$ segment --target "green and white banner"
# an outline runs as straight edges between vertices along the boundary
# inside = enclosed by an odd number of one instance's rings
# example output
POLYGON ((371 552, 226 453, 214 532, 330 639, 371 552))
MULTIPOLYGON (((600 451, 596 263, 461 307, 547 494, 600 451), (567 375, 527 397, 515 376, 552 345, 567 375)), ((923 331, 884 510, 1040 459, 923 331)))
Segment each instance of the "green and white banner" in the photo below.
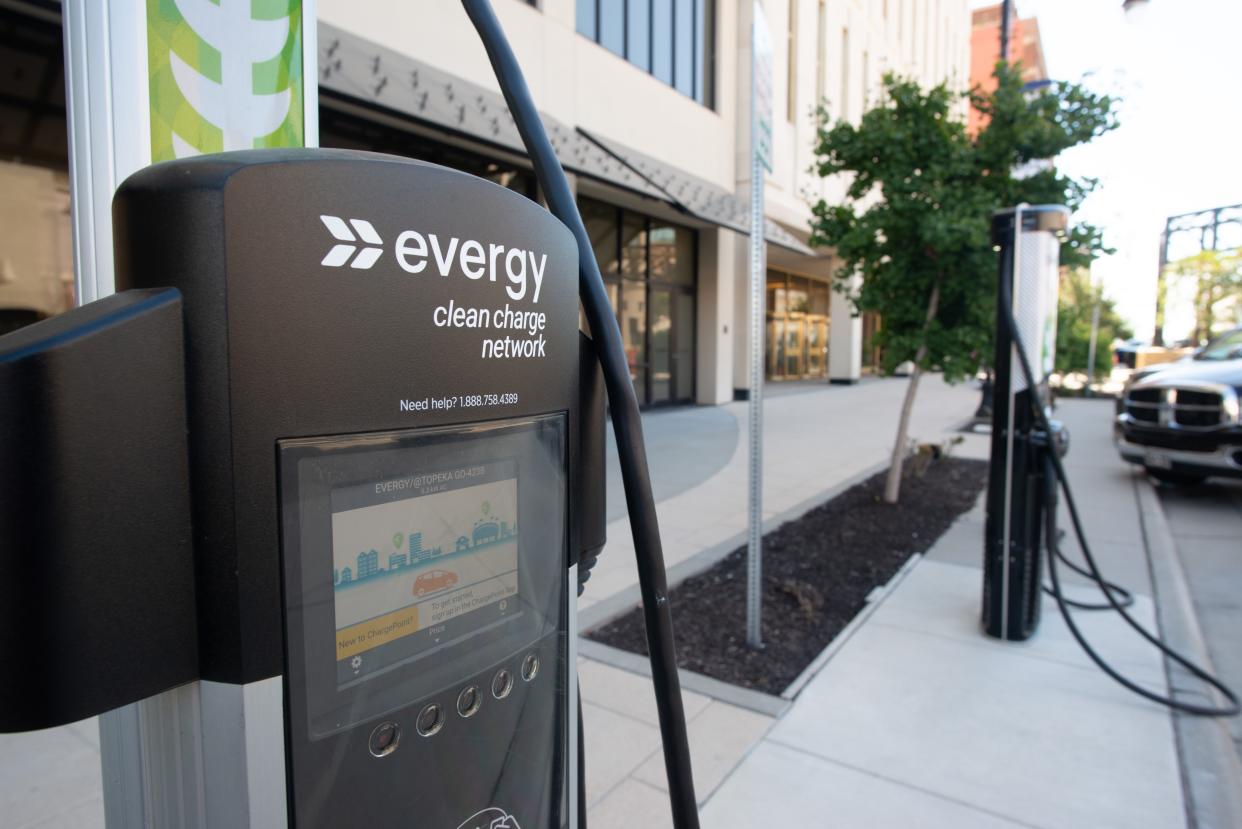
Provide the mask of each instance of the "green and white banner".
POLYGON ((303 70, 303 0, 146 0, 146 9, 151 145, 151 161, 155 162, 205 153, 254 148, 304 146, 306 134, 304 119, 305 81, 303 70))

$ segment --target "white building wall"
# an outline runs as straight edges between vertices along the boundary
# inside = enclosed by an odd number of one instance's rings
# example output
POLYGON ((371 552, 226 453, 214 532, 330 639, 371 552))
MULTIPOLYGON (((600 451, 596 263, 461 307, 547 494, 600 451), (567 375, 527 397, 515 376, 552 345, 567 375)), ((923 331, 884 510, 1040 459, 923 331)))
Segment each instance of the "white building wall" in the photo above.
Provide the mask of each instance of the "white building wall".
MULTIPOLYGON (((518 0, 493 0, 496 11, 509 36, 540 109, 565 124, 582 127, 747 198, 749 190, 750 0, 716 0, 715 107, 704 107, 575 31, 575 0, 541 0, 538 10, 518 0)), ((914 76, 926 85, 946 79, 962 90, 969 76, 969 0, 762 0, 774 46, 774 169, 765 181, 766 214, 805 240, 812 202, 818 198, 841 199, 845 187, 840 180, 821 181, 812 170, 817 92, 824 92, 831 115, 859 119, 866 101, 874 101, 885 70, 914 76), (796 17, 792 119, 788 109, 791 11, 796 17)), ((746 386, 748 343, 747 251, 745 237, 727 230, 701 229, 696 335, 696 399, 701 403, 721 403, 746 386)), ((491 89, 498 90, 490 65, 464 12, 456 2, 398 2, 394 0, 317 0, 320 20, 491 89)), ((829 374, 836 379, 857 379, 862 327, 841 297, 833 295, 829 374)), ((796 256, 769 247, 769 260, 793 272, 827 277, 831 260, 796 256)))
MULTIPOLYGON (((968 85, 970 16, 969 0, 762 0, 774 46, 774 168, 765 181, 766 214, 806 239, 811 218, 810 205, 820 197, 832 202, 844 198, 846 183, 841 177, 823 180, 812 171, 817 122, 815 113, 821 92, 831 120, 843 117, 856 123, 881 94, 883 76, 887 71, 914 78, 927 87, 943 82, 962 92, 968 85), (789 106, 791 57, 797 70, 792 76, 793 106, 789 106), (796 19, 791 56, 789 22, 796 19)), ((861 319, 853 317, 848 299, 834 292, 832 297, 828 376, 835 382, 852 382, 860 377, 862 348, 861 319)), ((739 117, 735 157, 735 190, 744 194, 749 188, 749 120, 739 117)), ((750 3, 742 2, 734 53, 740 66, 748 67, 750 3)), ((737 325, 735 348, 734 382, 738 389, 745 387, 748 327, 737 325)), ((779 262, 786 271, 824 276, 823 262, 779 262)), ((748 320, 749 295, 744 278, 734 287, 739 307, 734 319, 748 320)), ((749 76, 740 75, 735 105, 742 114, 749 100, 749 76)))

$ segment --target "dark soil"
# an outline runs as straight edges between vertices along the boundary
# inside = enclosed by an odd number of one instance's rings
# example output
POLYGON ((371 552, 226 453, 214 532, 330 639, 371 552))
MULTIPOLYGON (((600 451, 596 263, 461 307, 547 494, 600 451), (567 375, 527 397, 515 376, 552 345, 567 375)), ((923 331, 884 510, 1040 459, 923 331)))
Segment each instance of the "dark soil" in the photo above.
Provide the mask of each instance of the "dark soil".
MULTIPOLYGON (((972 508, 987 479, 986 462, 945 457, 925 463, 918 457, 907 463, 898 505, 888 505, 882 499, 885 472, 878 474, 764 536, 763 618, 765 649, 753 651, 745 642, 746 548, 740 547, 711 569, 685 580, 671 591, 679 666, 731 683, 779 695, 863 607, 872 588, 886 584, 914 552, 926 552, 960 514, 972 508)), ((586 634, 590 639, 633 652, 647 654, 641 609, 637 609, 586 634)))

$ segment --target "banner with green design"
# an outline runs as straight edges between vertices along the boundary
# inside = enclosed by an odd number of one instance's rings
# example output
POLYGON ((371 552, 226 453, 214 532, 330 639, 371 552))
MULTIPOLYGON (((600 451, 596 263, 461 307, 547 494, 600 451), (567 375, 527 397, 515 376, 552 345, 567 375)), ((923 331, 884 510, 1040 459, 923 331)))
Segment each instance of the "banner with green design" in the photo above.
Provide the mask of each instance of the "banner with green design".
POLYGON ((152 162, 228 150, 304 145, 302 0, 146 0, 152 162))

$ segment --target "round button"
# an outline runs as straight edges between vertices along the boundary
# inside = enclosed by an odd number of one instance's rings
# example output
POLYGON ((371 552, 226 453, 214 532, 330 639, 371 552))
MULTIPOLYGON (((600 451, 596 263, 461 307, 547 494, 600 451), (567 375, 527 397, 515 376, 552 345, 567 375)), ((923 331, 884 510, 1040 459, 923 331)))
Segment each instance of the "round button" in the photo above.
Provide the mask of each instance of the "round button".
POLYGON ((507 669, 501 669, 495 675, 492 682, 492 694, 497 699, 502 699, 508 696, 513 687, 513 677, 507 669))
POLYGON ((384 757, 395 751, 399 743, 401 730, 397 722, 387 721, 376 726, 369 737, 369 749, 374 757, 384 757))
POLYGON ((479 709, 481 705, 481 694, 476 686, 468 686, 461 691, 457 699, 457 710, 460 716, 464 718, 468 718, 474 715, 479 709))
POLYGON ((442 708, 436 703, 429 703, 420 712, 416 721, 416 729, 421 736, 428 737, 437 733, 444 726, 444 716, 442 708))
POLYGON ((524 658, 521 668, 521 674, 524 681, 529 682, 533 680, 538 674, 540 665, 539 659, 535 654, 531 653, 524 658))

